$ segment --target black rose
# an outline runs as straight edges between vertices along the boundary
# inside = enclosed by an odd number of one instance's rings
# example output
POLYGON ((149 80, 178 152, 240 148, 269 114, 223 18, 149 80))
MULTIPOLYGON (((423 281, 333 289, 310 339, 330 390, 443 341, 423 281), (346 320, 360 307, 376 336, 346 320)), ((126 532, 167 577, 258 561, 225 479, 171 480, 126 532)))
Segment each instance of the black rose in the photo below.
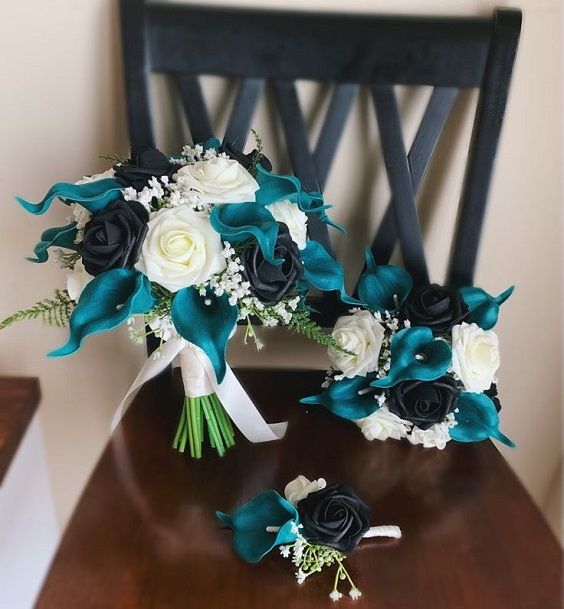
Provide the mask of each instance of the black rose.
POLYGON ((414 289, 403 304, 401 310, 401 316, 402 320, 408 319, 413 326, 428 326, 436 337, 449 333, 452 327, 464 320, 468 313, 468 308, 457 289, 443 286, 432 284, 414 289))
POLYGON ((456 382, 451 376, 444 376, 433 381, 408 380, 400 382, 389 390, 388 405, 389 411, 404 419, 412 422, 419 428, 424 430, 444 420, 448 414, 454 410, 459 394, 459 390, 456 382))
POLYGON ((275 304, 285 297, 294 294, 298 282, 303 274, 303 265, 300 259, 298 247, 291 238, 288 228, 284 223, 280 223, 277 239, 274 250, 274 258, 283 259, 281 265, 275 265, 265 260, 259 244, 255 243, 241 254, 241 261, 244 267, 243 276, 251 284, 250 291, 255 296, 263 303, 267 305, 275 304))
POLYGON ((501 403, 499 399, 498 394, 497 385, 493 382, 488 390, 484 391, 485 395, 491 399, 495 407, 497 412, 499 413, 501 409, 501 403))
POLYGON ((371 511, 367 505, 350 489, 342 484, 334 484, 323 489, 309 494, 306 498, 298 502, 296 506, 303 529, 304 537, 311 543, 329 546, 345 553, 351 552, 356 546, 370 527, 371 511))
POLYGON ((101 211, 95 214, 85 227, 83 240, 78 247, 78 251, 82 257, 84 266, 87 272, 95 276, 105 271, 115 268, 131 268, 138 260, 142 244, 148 230, 147 223, 150 215, 140 202, 118 200, 111 203, 101 211))
POLYGON ((236 160, 247 170, 254 164, 256 155, 259 154, 258 163, 267 171, 272 171, 272 165, 270 160, 256 149, 246 154, 229 143, 221 145, 220 151, 223 152, 232 159, 236 160))
POLYGON ((181 165, 172 164, 166 156, 158 150, 153 148, 148 148, 139 153, 125 164, 114 166, 115 176, 119 183, 125 187, 132 187, 139 192, 146 186, 152 177, 159 177, 166 176, 172 181, 172 175, 178 171, 181 165))

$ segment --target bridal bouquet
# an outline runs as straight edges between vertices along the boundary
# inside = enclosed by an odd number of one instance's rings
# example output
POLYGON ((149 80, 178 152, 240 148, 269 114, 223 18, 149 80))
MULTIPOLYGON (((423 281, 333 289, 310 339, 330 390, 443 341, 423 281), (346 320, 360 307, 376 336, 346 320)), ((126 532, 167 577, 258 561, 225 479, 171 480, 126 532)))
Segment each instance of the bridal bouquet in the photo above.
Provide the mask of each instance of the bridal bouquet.
POLYGON ((188 444, 192 457, 200 458, 206 428, 211 443, 221 456, 234 442, 233 421, 252 442, 275 440, 284 434, 286 423, 266 424, 226 364, 226 346, 238 323, 246 324, 245 343, 250 337, 261 347, 253 322, 269 326, 283 325, 340 351, 342 347, 311 320, 307 300, 310 288, 338 292, 345 303, 361 304, 344 292, 344 271, 320 243, 307 238, 308 215, 316 214, 321 221, 331 224, 320 192, 304 192, 296 177, 274 174, 260 147, 248 155, 229 147, 222 147, 215 138, 204 145, 186 146, 178 158, 169 158, 155 149, 147 149, 130 160, 122 159, 104 173, 83 178, 76 183, 56 183, 38 204, 17 198, 24 209, 37 216, 45 213, 56 198, 68 206, 71 213, 68 224, 44 231, 30 261, 45 263, 53 247, 59 264, 68 270, 67 288, 1 322, 0 329, 22 319, 37 318, 55 325, 69 325, 70 335, 67 344, 47 354, 52 358, 75 354, 87 336, 129 324, 132 338, 141 343, 149 333, 161 342, 153 358, 149 358, 115 416, 118 421, 133 395, 146 380, 155 376, 178 356, 186 395, 173 447, 183 452, 188 444), (135 326, 135 316, 141 316, 145 330, 135 326))
POLYGON ((436 284, 414 287, 410 276, 403 268, 390 265, 376 266, 371 250, 366 250, 366 270, 358 281, 358 296, 367 308, 356 308, 337 320, 332 335, 337 345, 328 346, 328 356, 332 366, 323 384, 324 393, 301 399, 303 404, 321 404, 338 416, 355 422, 368 440, 407 439, 413 444, 443 449, 448 441, 473 442, 493 437, 510 447, 514 443, 499 431, 499 403, 495 376, 500 364, 498 337, 492 329, 497 322, 500 305, 512 295, 513 287, 495 297, 476 287, 455 288, 440 286, 436 284))

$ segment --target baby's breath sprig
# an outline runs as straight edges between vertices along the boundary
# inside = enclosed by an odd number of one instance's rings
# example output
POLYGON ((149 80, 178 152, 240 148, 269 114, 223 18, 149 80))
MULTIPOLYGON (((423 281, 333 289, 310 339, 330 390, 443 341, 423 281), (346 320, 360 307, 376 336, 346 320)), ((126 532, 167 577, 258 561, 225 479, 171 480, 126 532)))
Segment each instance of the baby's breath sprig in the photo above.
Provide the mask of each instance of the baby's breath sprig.
POLYGON ((338 550, 332 547, 310 543, 298 532, 296 541, 292 544, 280 546, 280 552, 283 557, 290 558, 297 569, 295 575, 299 584, 303 583, 310 575, 321 572, 323 568, 336 564, 337 566, 333 589, 329 596, 335 602, 344 596, 338 589, 339 583, 348 579, 350 585, 349 596, 354 600, 358 599, 362 594, 351 578, 343 563, 347 556, 338 550))
POLYGON ((60 267, 64 269, 73 269, 78 261, 81 260, 81 256, 76 252, 66 252, 61 249, 56 249, 54 253, 55 253, 56 260, 60 267))
POLYGON ((252 129, 251 128, 251 132, 255 140, 256 149, 251 161, 251 164, 248 171, 253 175, 255 175, 257 166, 260 162, 262 157, 264 156, 263 152, 264 148, 262 139, 256 130, 252 129))

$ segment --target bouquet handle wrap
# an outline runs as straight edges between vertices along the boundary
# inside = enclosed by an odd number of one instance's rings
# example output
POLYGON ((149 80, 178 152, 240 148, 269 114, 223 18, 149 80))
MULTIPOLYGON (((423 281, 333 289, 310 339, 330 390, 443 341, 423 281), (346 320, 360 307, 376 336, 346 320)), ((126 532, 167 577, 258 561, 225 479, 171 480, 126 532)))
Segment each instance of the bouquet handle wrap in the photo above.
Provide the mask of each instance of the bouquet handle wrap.
POLYGON ((223 383, 218 383, 210 360, 199 347, 181 338, 177 338, 166 342, 162 347, 160 359, 149 357, 131 386, 115 413, 112 422, 112 432, 116 428, 140 388, 148 381, 160 374, 178 355, 186 396, 198 397, 193 392, 204 391, 198 395, 216 394, 233 422, 248 440, 254 443, 265 442, 281 439, 286 434, 287 422, 269 424, 268 425, 228 365, 223 383))

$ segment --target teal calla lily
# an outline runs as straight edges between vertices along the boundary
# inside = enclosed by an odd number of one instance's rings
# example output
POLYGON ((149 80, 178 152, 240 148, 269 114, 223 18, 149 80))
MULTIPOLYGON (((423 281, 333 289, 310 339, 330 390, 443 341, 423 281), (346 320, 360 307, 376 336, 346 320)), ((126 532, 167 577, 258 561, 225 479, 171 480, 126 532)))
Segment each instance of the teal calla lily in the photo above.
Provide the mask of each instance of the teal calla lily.
POLYGON ((300 257, 304 266, 303 280, 310 286, 318 289, 322 291, 338 291, 343 302, 357 306, 363 306, 364 303, 347 295, 344 286, 344 272, 343 268, 324 248, 318 241, 308 241, 306 247, 300 251, 300 257))
POLYGON ((441 339, 435 339, 431 329, 423 326, 402 329, 393 338, 391 344, 391 366, 387 376, 372 382, 372 386, 382 388, 389 388, 404 380, 416 380, 429 381, 437 379, 445 374, 452 361, 452 351, 447 342, 441 339))
POLYGON ((489 330, 495 326, 498 319, 500 306, 510 297, 514 290, 513 285, 498 296, 493 296, 489 294, 484 290, 480 288, 470 287, 462 288, 459 290, 462 297, 469 309, 469 316, 467 321, 470 323, 475 323, 485 330, 489 330))
POLYGON ((373 376, 361 377, 363 376, 356 376, 350 379, 346 378, 338 381, 333 381, 325 391, 318 395, 301 398, 300 403, 308 405, 317 404, 322 405, 334 414, 342 418, 349 420, 355 420, 366 417, 378 410, 379 406, 378 402, 375 398, 375 392, 370 385, 373 376))
POLYGON ((392 265, 377 265, 370 249, 366 248, 365 252, 366 264, 366 270, 361 276, 358 283, 358 296, 372 311, 383 311, 396 312, 410 293, 413 285, 412 279, 409 273, 401 267, 392 265))
POLYGON ((216 516, 227 526, 233 530, 233 544, 236 551, 246 562, 257 563, 276 546, 293 543, 297 538, 295 528, 299 523, 299 518, 295 506, 273 490, 267 490, 240 507, 231 515, 217 511, 216 516), (278 532, 267 532, 267 527, 279 527, 278 532))
POLYGON ((292 175, 277 175, 267 170, 260 165, 257 165, 255 178, 260 187, 256 194, 256 202, 265 206, 281 200, 288 200, 296 204, 300 210, 306 213, 317 213, 321 221, 326 223, 343 232, 346 232, 344 228, 332 221, 325 211, 332 207, 325 204, 321 193, 317 191, 307 192, 303 190, 299 179, 292 175))
POLYGON ((477 442, 492 437, 510 447, 516 446, 509 438, 499 431, 499 417, 494 404, 490 398, 484 394, 461 392, 457 402, 457 408, 454 416, 458 424, 449 430, 450 437, 459 442, 477 442))
POLYGON ((278 224, 270 212, 263 206, 256 203, 239 203, 235 204, 215 205, 212 210, 210 217, 210 221, 214 230, 220 234, 224 240, 234 244, 242 242, 250 238, 256 239, 266 260, 272 264, 280 264, 284 261, 274 257, 274 250, 278 234, 278 224))
POLYGON ((151 286, 147 277, 136 271, 125 269, 113 269, 97 276, 85 287, 69 321, 70 335, 68 342, 62 347, 49 353, 47 357, 61 357, 73 354, 81 347, 83 341, 87 336, 116 328, 127 320, 130 316, 146 313, 154 306, 155 300, 151 293, 151 286))
POLYGON ((35 246, 34 250, 35 258, 29 257, 26 260, 36 263, 45 263, 48 259, 48 249, 51 247, 61 247, 75 251, 76 247, 75 240, 77 232, 76 227, 76 223, 72 222, 65 226, 61 227, 55 227, 48 229, 42 233, 40 242, 35 246))
POLYGON ((211 293, 203 298, 194 287, 181 289, 175 296, 171 308, 171 318, 178 333, 186 340, 200 347, 209 358, 213 366, 218 383, 222 382, 226 372, 226 350, 228 341, 237 321, 237 308, 229 303, 229 297, 224 293, 220 298, 211 293), (205 301, 211 302, 208 306, 205 301))
POLYGON ((89 211, 93 213, 97 212, 104 208, 112 201, 120 197, 122 187, 116 179, 110 178, 82 184, 75 184, 60 182, 53 185, 39 203, 35 204, 28 201, 20 197, 16 197, 17 202, 28 212, 35 215, 42 215, 49 209, 53 200, 57 198, 66 201, 79 203, 89 211))

